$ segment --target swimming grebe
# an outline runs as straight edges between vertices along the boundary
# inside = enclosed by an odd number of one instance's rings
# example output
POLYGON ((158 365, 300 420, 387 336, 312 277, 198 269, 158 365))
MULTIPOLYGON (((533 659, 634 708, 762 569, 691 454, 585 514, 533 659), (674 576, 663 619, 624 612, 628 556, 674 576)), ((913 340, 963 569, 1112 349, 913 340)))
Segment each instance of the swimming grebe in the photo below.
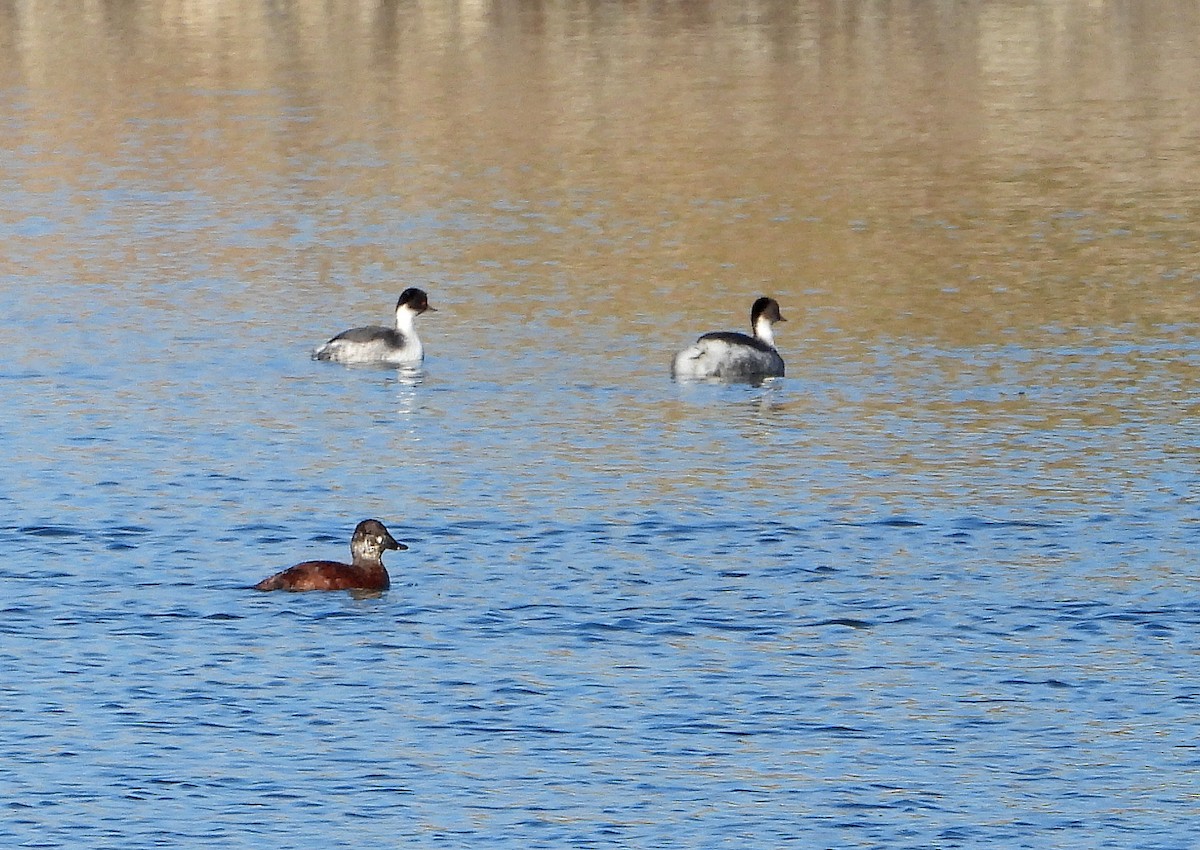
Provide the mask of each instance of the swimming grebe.
POLYGON ((419 288, 407 288, 400 296, 395 309, 395 329, 373 326, 355 328, 338 334, 313 352, 313 359, 349 364, 381 363, 396 364, 411 364, 421 362, 424 354, 422 345, 415 328, 415 318, 426 311, 437 311, 428 304, 427 294, 419 288))
POLYGON ((672 365, 673 375, 678 378, 718 378, 737 381, 749 381, 784 375, 784 362, 775 347, 772 327, 774 323, 786 321, 781 315, 778 303, 773 298, 761 297, 752 304, 751 315, 752 336, 737 332, 712 332, 700 336, 697 342, 677 354, 672 365))
POLYGON ((382 591, 389 587, 390 579, 381 559, 384 550, 407 550, 407 546, 396 541, 381 522, 373 518, 358 523, 351 540, 352 564, 321 560, 302 562, 259 582, 253 588, 260 591, 283 590, 294 591, 331 590, 363 590, 382 591))

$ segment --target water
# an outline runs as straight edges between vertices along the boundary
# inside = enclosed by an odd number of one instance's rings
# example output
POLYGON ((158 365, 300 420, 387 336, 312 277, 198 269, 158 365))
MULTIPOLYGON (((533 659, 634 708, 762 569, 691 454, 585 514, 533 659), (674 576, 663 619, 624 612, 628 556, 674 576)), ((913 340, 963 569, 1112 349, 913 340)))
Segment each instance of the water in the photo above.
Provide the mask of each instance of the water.
POLYGON ((5 357, 0 367, 0 543, 2 547, 0 835, 6 846, 903 847, 1192 847, 1200 773, 1192 721, 1197 697, 1197 367, 1195 13, 1187 3, 921 4, 712 3, 630 6, 243 3, 91 5, 82 11, 34 1, 0 10, 0 299, 5 357), (759 387, 673 384, 669 356, 702 331, 743 326, 754 295, 776 295, 790 321, 777 330, 789 377, 759 387), (253 594, 249 584, 304 557, 343 557, 356 521, 377 515, 410 550, 387 555, 394 586, 383 596, 253 594), (311 362, 309 349, 347 326, 385 321, 400 288, 425 287, 438 311, 419 320, 429 359, 416 374, 311 362))

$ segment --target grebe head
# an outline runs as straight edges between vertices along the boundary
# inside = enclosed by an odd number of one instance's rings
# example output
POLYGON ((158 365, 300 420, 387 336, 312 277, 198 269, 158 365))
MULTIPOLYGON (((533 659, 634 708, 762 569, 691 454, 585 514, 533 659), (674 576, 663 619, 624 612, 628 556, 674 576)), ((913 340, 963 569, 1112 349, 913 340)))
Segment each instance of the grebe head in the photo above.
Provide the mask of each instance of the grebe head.
POLYGON ((772 326, 774 323, 787 321, 781 314, 778 303, 775 299, 763 296, 756 299, 752 306, 751 313, 751 327, 754 336, 770 345, 774 345, 772 326))
POLYGON ((418 315, 427 311, 436 312, 436 309, 429 305, 427 294, 422 290, 418 288, 408 288, 401 293, 396 308, 397 312, 406 309, 418 315))

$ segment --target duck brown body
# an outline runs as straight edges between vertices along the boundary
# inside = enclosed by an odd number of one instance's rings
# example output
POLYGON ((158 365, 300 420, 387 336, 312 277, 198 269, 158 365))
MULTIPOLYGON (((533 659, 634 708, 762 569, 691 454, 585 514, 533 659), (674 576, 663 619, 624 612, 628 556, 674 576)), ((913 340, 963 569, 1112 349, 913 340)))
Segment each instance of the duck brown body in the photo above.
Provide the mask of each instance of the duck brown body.
POLYGON ((404 550, 408 547, 396 541, 379 520, 365 520, 357 526, 351 542, 352 564, 323 560, 313 560, 300 563, 265 579, 254 586, 255 590, 320 591, 353 590, 383 591, 390 586, 390 577, 381 560, 384 549, 404 550))

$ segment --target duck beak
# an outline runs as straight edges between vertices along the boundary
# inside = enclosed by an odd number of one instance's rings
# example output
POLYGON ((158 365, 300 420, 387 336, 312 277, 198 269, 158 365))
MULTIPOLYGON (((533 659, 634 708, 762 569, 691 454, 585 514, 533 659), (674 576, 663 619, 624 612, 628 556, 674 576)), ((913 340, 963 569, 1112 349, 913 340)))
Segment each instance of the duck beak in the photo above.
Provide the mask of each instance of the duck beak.
POLYGON ((381 545, 386 549, 399 550, 397 551, 408 550, 407 546, 398 542, 388 533, 387 537, 381 540, 381 545))

